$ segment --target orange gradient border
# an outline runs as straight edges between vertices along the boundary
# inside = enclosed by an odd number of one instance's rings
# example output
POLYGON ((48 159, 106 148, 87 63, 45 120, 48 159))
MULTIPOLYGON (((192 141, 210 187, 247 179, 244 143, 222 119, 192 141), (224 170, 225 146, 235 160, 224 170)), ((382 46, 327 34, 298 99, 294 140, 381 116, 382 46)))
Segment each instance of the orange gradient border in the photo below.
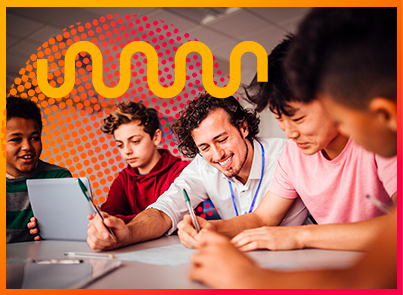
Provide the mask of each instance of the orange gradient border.
MULTIPOLYGON (((398 62, 397 66, 398 72, 398 122, 400 127, 402 126, 402 88, 403 84, 402 67, 402 30, 403 26, 402 19, 402 9, 403 5, 402 0, 398 1, 388 1, 390 0, 376 1, 371 0, 365 1, 347 0, 335 1, 269 1, 265 0, 253 1, 246 1, 234 0, 230 1, 210 0, 206 0, 202 2, 192 1, 166 1, 156 0, 151 3, 156 7, 178 7, 191 6, 195 7, 204 6, 218 6, 223 7, 227 6, 240 7, 264 7, 269 6, 286 7, 345 6, 386 6, 397 7, 398 27, 398 43, 397 47, 398 57, 398 62)), ((193 294, 197 295, 212 294, 268 294, 292 294, 297 291, 300 294, 316 294, 321 295, 325 292, 330 295, 342 293, 347 294, 389 294, 402 294, 402 216, 402 203, 399 199, 398 207, 398 289, 388 290, 296 290, 191 290, 167 290, 163 289, 153 290, 117 290, 111 292, 119 292, 119 295, 133 294, 140 295, 146 294, 185 295, 193 294)), ((6 7, 16 6, 25 7, 39 6, 46 7, 65 7, 102 6, 109 7, 111 2, 101 1, 88 1, 84 2, 72 0, 67 2, 61 1, 48 1, 34 2, 23 1, 6 3, 2 15, 3 22, 2 29, 2 34, 3 40, 6 40, 6 7)), ((6 275, 5 267, 6 263, 6 247, 5 236, 3 232, 2 252, 3 252, 2 260, 3 264, 2 273, 4 294, 56 294, 72 294, 85 294, 110 295, 111 290, 7 290, 5 277, 6 275)), ((403 148, 402 127, 398 131, 398 195, 402 190, 403 181, 402 168, 402 156, 403 148)), ((145 1, 143 6, 139 1, 119 1, 120 7, 130 7, 134 4, 139 7, 149 7, 150 2, 145 1)), ((0 113, 2 125, 1 137, 5 130, 5 99, 0 100, 0 113)), ((3 155, 4 148, 3 146, 0 158, 0 165, 1 173, 5 176, 5 159, 3 155)), ((3 41, 2 49, 3 53, 2 64, 4 70, 6 67, 6 47, 3 41)), ((6 220, 5 214, 0 214, 0 218, 3 229, 5 228, 6 220)), ((0 183, 1 195, 5 196, 6 191, 5 183, 0 183)), ((3 69, 3 81, 7 80, 3 69)), ((2 204, 5 208, 5 197, 2 204)))

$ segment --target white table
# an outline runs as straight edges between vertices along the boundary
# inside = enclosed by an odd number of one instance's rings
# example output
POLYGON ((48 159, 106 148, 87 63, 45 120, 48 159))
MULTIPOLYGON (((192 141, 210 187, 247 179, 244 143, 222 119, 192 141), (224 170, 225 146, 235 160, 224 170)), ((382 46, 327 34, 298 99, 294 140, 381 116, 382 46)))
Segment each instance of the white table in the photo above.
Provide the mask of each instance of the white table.
MULTIPOLYGON (((195 289, 206 288, 207 287, 197 282, 190 281, 186 276, 191 267, 190 263, 173 266, 163 266, 136 262, 122 261, 122 265, 117 269, 88 285, 87 288, 106 289, 195 289)), ((305 250, 281 251, 269 251, 265 250, 253 251, 248 253, 260 266, 275 269, 310 269, 348 266, 355 262, 363 253, 352 251, 337 251, 313 249, 303 249, 305 250)), ((85 242, 55 241, 43 241, 9 244, 7 246, 7 288, 20 288, 24 271, 24 262, 28 259, 65 259, 64 252, 93 252, 85 242)), ((111 251, 104 253, 117 254, 171 245, 180 244, 178 236, 169 236, 111 251)))

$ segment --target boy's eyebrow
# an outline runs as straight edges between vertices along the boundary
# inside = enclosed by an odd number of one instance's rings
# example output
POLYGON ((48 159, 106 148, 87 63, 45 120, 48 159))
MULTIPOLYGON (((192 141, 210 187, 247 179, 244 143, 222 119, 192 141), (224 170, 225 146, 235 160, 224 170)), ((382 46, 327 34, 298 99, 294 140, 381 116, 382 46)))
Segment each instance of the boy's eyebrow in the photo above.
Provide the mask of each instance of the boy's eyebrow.
POLYGON ((288 115, 286 114, 280 114, 282 115, 277 118, 281 118, 281 116, 285 116, 291 118, 295 116, 296 116, 297 112, 301 110, 298 108, 292 108, 292 109, 288 111, 288 115))
POLYGON ((276 119, 281 119, 281 118, 283 115, 288 117, 292 117, 300 110, 299 108, 291 107, 287 105, 287 107, 281 112, 280 108, 271 110, 272 113, 276 119))
MULTIPOLYGON (((21 136, 24 134, 20 132, 17 132, 9 134, 9 136, 21 136)), ((32 137, 32 135, 36 135, 36 134, 40 135, 40 132, 39 131, 35 131, 30 134, 32 137)))
POLYGON ((293 109, 289 110, 289 114, 290 116, 288 117, 292 117, 296 115, 295 114, 299 111, 301 110, 298 108, 291 108, 293 109))
MULTIPOLYGON (((130 140, 135 137, 142 137, 142 135, 140 134, 135 134, 131 136, 126 139, 130 140)), ((121 142, 123 141, 115 138, 115 141, 119 141, 121 142)))
POLYGON ((135 134, 127 138, 130 140, 136 137, 142 137, 142 135, 140 134, 135 134))
POLYGON ((20 132, 17 132, 9 134, 9 136, 20 136, 23 134, 20 132))

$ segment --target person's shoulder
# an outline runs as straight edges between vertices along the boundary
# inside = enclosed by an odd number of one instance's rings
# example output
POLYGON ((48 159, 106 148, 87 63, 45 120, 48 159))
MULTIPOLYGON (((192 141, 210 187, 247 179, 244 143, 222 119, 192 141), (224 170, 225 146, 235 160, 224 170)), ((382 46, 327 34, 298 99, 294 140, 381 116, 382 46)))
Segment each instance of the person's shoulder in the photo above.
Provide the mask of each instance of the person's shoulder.
POLYGON ((378 166, 393 166, 397 167, 397 155, 390 157, 384 157, 377 154, 375 154, 375 160, 378 166))
POLYGON ((174 156, 172 155, 175 159, 172 165, 172 169, 177 170, 182 170, 192 162, 190 159, 182 159, 182 158, 178 156, 174 156))
POLYGON ((72 176, 70 171, 67 168, 59 166, 60 165, 53 164, 43 161, 39 160, 37 169, 41 171, 51 172, 58 173, 58 174, 65 175, 65 177, 70 176, 70 177, 72 176))
POLYGON ((176 161, 176 166, 180 167, 182 169, 189 165, 192 161, 189 159, 183 159, 179 157, 176 157, 180 160, 177 163, 176 161))
MULTIPOLYGON (((160 153, 162 157, 167 157, 173 159, 175 161, 179 162, 183 162, 187 163, 190 161, 182 159, 180 156, 174 155, 169 150, 164 148, 157 149, 160 153)), ((179 153, 177 150, 176 153, 179 153)))
POLYGON ((145 176, 141 176, 135 171, 138 169, 134 168, 133 168, 128 165, 119 171, 113 181, 113 183, 119 183, 117 182, 125 183, 128 181, 135 181, 136 178, 140 177, 140 178, 145 176))
POLYGON ((372 160, 375 164, 378 169, 379 165, 383 167, 391 165, 397 166, 397 155, 392 157, 383 157, 373 152, 366 149, 362 146, 355 142, 354 140, 350 139, 349 145, 349 149, 351 150, 352 155, 353 155, 358 159, 360 164, 364 162, 368 163, 372 160))
POLYGON ((178 169, 182 169, 192 162, 188 159, 183 159, 179 156, 174 155, 167 149, 162 148, 158 150, 162 158, 165 158, 165 160, 160 160, 163 165, 166 166, 178 169))
POLYGON ((304 161, 304 155, 300 150, 294 141, 290 139, 289 139, 285 141, 283 149, 280 157, 279 160, 283 162, 290 162, 290 159, 293 159, 293 161, 304 161))
POLYGON ((346 155, 349 155, 354 157, 358 159, 360 159, 360 161, 366 161, 370 160, 377 161, 378 157, 379 156, 374 153, 375 152, 369 151, 362 146, 358 144, 353 140, 350 138, 343 151, 346 155))
POLYGON ((269 154, 275 154, 282 153, 282 152, 286 146, 289 140, 288 139, 280 138, 279 138, 258 137, 255 139, 262 144, 269 154))

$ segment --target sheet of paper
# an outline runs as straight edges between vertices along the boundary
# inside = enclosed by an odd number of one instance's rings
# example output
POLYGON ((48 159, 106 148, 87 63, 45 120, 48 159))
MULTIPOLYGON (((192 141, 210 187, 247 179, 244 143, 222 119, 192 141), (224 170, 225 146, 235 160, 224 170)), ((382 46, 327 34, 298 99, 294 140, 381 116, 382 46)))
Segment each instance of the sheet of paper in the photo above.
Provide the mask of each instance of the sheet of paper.
POLYGON ((191 261, 191 257, 197 250, 187 248, 181 244, 173 245, 143 250, 120 254, 116 254, 116 259, 128 261, 134 261, 144 263, 158 265, 175 266, 192 262, 191 261))

